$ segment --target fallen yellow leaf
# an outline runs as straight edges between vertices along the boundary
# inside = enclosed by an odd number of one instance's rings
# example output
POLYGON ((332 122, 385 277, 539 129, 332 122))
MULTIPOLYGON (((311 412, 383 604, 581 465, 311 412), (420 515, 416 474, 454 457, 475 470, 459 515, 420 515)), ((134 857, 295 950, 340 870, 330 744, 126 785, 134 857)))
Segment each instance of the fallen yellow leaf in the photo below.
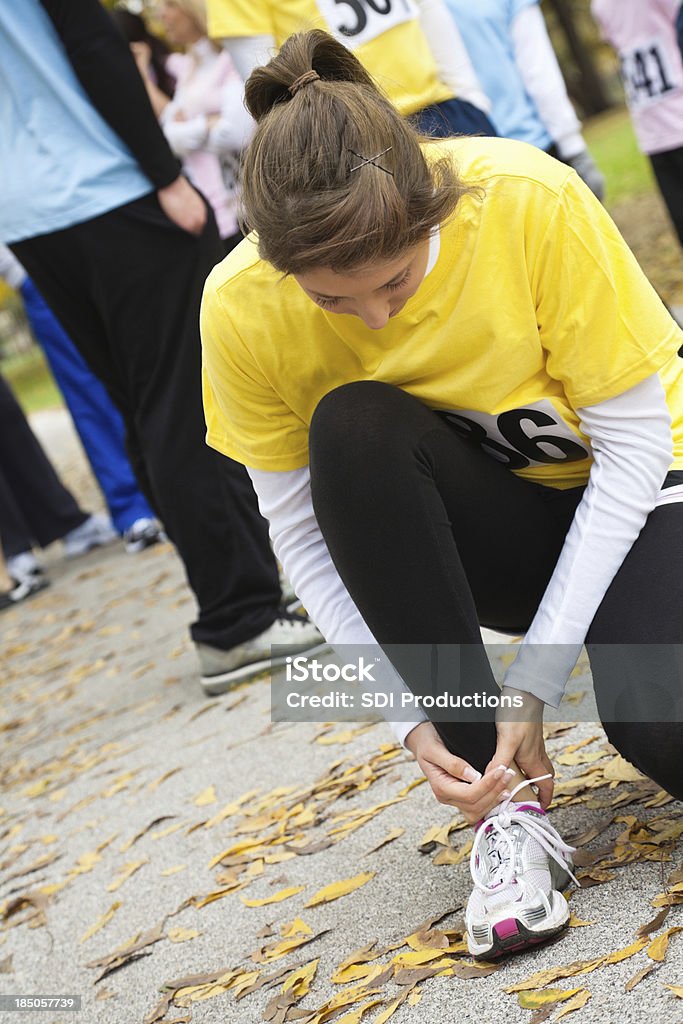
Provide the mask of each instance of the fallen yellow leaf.
POLYGON ((608 762, 602 769, 603 774, 605 779, 612 781, 640 781, 645 778, 637 769, 620 755, 616 755, 613 759, 608 762))
POLYGON ((445 954, 446 950, 442 949, 427 948, 420 951, 415 951, 402 953, 393 958, 391 962, 399 968, 412 967, 417 967, 434 960, 442 958, 445 954))
POLYGON ((275 903, 281 902, 288 899, 304 890, 306 886, 296 886, 283 889, 277 892, 271 896, 260 899, 249 900, 241 896, 240 899, 245 906, 252 907, 259 907, 275 903))
POLYGON ((283 994, 291 990, 298 998, 302 998, 309 990, 314 977, 316 973, 319 962, 319 958, 310 962, 306 965, 291 974, 284 983, 281 990, 283 994))
POLYGON ((647 955, 652 961, 662 962, 665 958, 668 949, 670 937, 679 932, 683 931, 683 926, 678 926, 670 928, 660 936, 651 941, 647 949, 647 955))
POLYGON ((119 877, 107 886, 107 891, 113 892, 119 889, 123 883, 148 862, 148 857, 141 860, 127 863, 119 870, 119 877))
POLYGON ((586 1005, 587 1002, 591 999, 591 995, 590 991, 583 989, 578 992, 570 1001, 565 1004, 557 1015, 554 1021, 558 1021, 563 1017, 586 1005))
POLYGON ((282 925, 280 930, 282 938, 290 938, 301 935, 314 935, 313 931, 301 918, 297 917, 291 922, 282 925))
POLYGON ((551 989, 519 992, 518 999, 520 1007, 527 1009, 537 1009, 545 1005, 566 1000, 572 997, 582 990, 580 987, 572 990, 567 990, 551 989))
POLYGON ((604 963, 604 957, 601 956, 589 961, 578 961, 561 967, 545 969, 537 972, 525 980, 503 989, 509 993, 513 993, 535 989, 548 985, 560 979, 592 972, 604 963))
POLYGON ((363 886, 375 876, 375 872, 366 872, 345 880, 333 883, 319 890, 305 906, 308 908, 324 903, 328 903, 347 895, 363 886))
POLYGON ((190 940, 198 937, 201 933, 195 930, 176 927, 168 930, 167 934, 169 939, 174 943, 178 943, 190 940))
POLYGON ((368 1002, 354 1010, 336 1019, 336 1024, 360 1024, 362 1018, 369 1010, 383 1002, 383 999, 376 999, 368 1002))
POLYGON ((573 928, 585 927, 588 926, 596 924, 594 921, 585 921, 580 919, 572 912, 568 923, 568 927, 573 928))
POLYGON ((110 907, 84 934, 79 941, 83 943, 93 936, 97 932, 107 924, 112 918, 121 905, 121 901, 115 901, 110 907))
POLYGON ((380 849, 392 842, 404 834, 406 828, 398 827, 389 831, 385 837, 371 849, 367 851, 366 855, 376 852, 380 849))
POLYGON ((194 801, 195 805, 200 807, 208 805, 216 802, 217 798, 214 785, 211 785, 197 796, 194 801))
POLYGON ((603 964, 615 964, 631 957, 641 951, 648 943, 647 937, 641 937, 629 946, 614 952, 604 957, 603 964))

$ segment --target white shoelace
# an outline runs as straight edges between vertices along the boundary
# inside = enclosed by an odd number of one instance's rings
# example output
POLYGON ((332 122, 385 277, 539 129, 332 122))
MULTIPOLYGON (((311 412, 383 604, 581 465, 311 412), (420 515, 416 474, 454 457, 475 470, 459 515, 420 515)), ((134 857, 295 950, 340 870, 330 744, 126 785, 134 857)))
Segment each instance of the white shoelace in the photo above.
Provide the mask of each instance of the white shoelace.
POLYGON ((576 849, 564 841, 554 827, 545 819, 543 824, 528 812, 508 808, 517 792, 526 786, 552 777, 547 774, 536 778, 522 781, 512 790, 509 797, 500 805, 500 809, 483 823, 476 832, 470 856, 470 871, 475 886, 486 893, 512 882, 515 869, 515 840, 506 832, 510 825, 518 824, 541 845, 545 852, 557 862, 570 876, 580 889, 580 883, 570 869, 562 854, 571 855, 576 849), (493 847, 496 851, 504 868, 500 875, 496 872, 496 882, 492 884, 485 882, 478 852, 485 837, 488 842, 492 837, 489 825, 493 830, 493 847), (504 842, 508 849, 504 852, 500 849, 504 842))

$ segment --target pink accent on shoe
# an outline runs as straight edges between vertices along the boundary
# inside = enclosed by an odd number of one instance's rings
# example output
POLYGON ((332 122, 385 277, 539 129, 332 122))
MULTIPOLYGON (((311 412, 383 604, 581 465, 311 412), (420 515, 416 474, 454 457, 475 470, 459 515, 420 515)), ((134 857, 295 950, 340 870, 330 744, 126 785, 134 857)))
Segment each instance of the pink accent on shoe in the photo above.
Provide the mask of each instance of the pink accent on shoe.
POLYGON ((547 812, 542 808, 540 806, 528 804, 520 804, 517 806, 517 810, 522 811, 527 811, 536 813, 545 816, 547 812))
POLYGON ((505 939, 519 933, 519 925, 516 919, 510 918, 512 919, 506 919, 496 924, 493 929, 499 939, 505 939))

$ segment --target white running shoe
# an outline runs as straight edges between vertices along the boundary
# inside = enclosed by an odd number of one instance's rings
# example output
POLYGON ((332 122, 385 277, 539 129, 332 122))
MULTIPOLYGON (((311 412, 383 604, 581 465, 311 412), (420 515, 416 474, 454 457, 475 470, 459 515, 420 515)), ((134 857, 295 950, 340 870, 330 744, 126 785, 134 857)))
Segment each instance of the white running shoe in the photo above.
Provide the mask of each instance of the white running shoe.
POLYGON ((45 577, 45 569, 37 559, 33 551, 28 550, 16 555, 8 557, 6 561, 7 570, 10 577, 19 583, 31 583, 45 577))
POLYGON ((69 559, 82 555, 94 548, 108 544, 118 539, 118 535, 107 516, 100 514, 92 514, 78 527, 70 531, 62 538, 64 545, 65 557, 69 559))
POLYGON ((35 594, 49 586, 50 582, 42 572, 31 578, 26 578, 20 581, 13 579, 14 586, 10 591, 0 592, 0 610, 12 607, 18 603, 35 594))
POLYGON ((166 540, 166 535, 157 521, 148 517, 138 518, 124 533, 123 537, 125 545, 125 551, 130 554, 136 554, 151 546, 166 540))
POLYGON ((559 890, 565 888, 571 878, 579 885, 571 869, 573 848, 563 841, 538 803, 518 803, 513 800, 515 794, 526 785, 542 780, 538 778, 521 782, 506 800, 491 811, 487 817, 478 823, 470 859, 470 869, 475 886, 467 905, 466 918, 468 949, 475 958, 490 960, 544 941, 566 928, 570 915, 567 901, 559 890))
POLYGON ((303 652, 320 653, 327 648, 322 635, 311 621, 304 615, 299 615, 282 608, 278 617, 269 628, 249 641, 226 650, 200 643, 195 644, 199 661, 202 687, 208 695, 218 695, 226 692, 245 679, 284 664, 287 656, 303 652), (287 646, 287 655, 273 657, 271 648, 275 645, 287 646))

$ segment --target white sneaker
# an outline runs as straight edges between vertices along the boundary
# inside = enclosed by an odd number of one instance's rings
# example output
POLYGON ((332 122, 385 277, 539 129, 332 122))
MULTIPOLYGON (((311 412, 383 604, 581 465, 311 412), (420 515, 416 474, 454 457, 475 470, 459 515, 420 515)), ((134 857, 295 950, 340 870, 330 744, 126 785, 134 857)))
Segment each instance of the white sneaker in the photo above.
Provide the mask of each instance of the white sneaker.
POLYGON ((65 557, 69 559, 82 555, 94 548, 108 544, 119 538, 107 515, 93 514, 78 527, 70 531, 62 538, 64 545, 65 557))
POLYGON ((226 692, 245 679, 284 664, 287 656, 301 652, 319 653, 327 647, 322 635, 307 617, 294 614, 282 609, 278 617, 269 628, 249 641, 226 650, 200 643, 195 644, 199 661, 202 687, 208 695, 218 695, 226 692), (273 657, 271 648, 275 645, 288 646, 287 655, 273 657))
POLYGON ((466 918, 468 948, 473 957, 489 960, 542 942, 566 928, 570 915, 567 901, 559 890, 566 887, 570 878, 579 884, 571 870, 573 848, 563 841, 538 803, 518 803, 512 800, 517 791, 541 778, 521 782, 512 792, 510 796, 478 824, 470 858, 470 869, 475 886, 467 905, 466 918))
POLYGON ((44 567, 40 564, 32 551, 28 550, 17 555, 8 557, 6 560, 7 571, 12 578, 19 583, 29 582, 30 583, 45 577, 45 572, 44 567))
POLYGON ((13 579, 14 586, 10 591, 0 592, 0 610, 13 607, 16 604, 28 598, 49 586, 50 582, 42 572, 32 577, 28 577, 20 581, 13 579))
POLYGON ((149 547, 166 540, 166 535, 156 520, 148 517, 136 519, 124 533, 123 537, 125 545, 125 551, 130 554, 138 553, 149 547))

